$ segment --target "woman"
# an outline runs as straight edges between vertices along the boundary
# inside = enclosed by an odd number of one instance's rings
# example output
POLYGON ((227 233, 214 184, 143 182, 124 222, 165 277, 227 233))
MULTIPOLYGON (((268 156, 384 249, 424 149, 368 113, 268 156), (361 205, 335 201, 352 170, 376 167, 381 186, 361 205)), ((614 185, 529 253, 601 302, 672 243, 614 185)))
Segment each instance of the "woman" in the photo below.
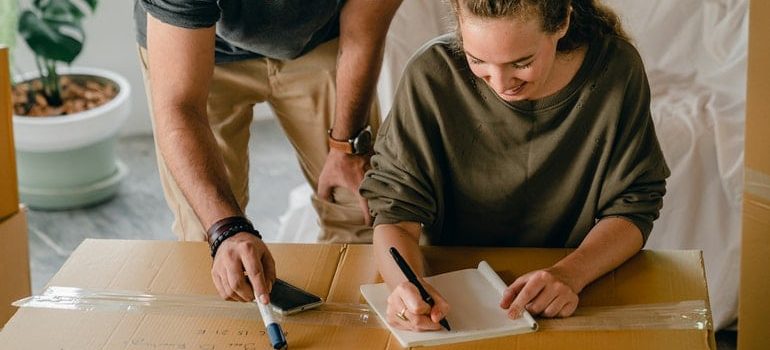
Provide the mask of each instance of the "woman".
POLYGON ((417 243, 423 239, 434 245, 536 247, 574 247, 575 251, 551 267, 520 276, 507 289, 499 305, 514 319, 524 310, 546 317, 569 317, 577 307, 579 292, 595 279, 623 263, 641 249, 661 208, 668 169, 659 147, 650 115, 650 91, 641 59, 624 34, 614 13, 592 0, 451 0, 458 24, 456 34, 437 38, 415 55, 403 75, 391 113, 381 130, 372 166, 360 188, 375 216, 374 244, 379 271, 393 291, 389 299, 388 321, 396 327, 414 330, 439 330, 439 322, 451 309, 438 292, 426 284, 436 303, 432 308, 421 300, 415 287, 408 283, 388 253, 388 247, 396 247, 419 275, 426 271, 417 243))

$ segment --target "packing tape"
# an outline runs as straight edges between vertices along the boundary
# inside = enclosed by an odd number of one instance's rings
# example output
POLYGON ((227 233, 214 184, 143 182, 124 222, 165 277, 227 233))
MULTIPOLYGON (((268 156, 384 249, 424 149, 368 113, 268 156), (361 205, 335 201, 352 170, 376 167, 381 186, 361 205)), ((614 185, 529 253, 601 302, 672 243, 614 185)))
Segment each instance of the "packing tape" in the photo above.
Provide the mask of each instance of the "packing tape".
MULTIPOLYGON (((17 307, 41 308, 95 312, 135 312, 151 314, 165 314, 181 316, 201 316, 245 320, 261 321, 260 313, 256 304, 239 302, 226 301, 214 296, 190 295, 152 294, 132 291, 110 290, 92 290, 79 288, 50 286, 41 295, 25 298, 12 303, 17 307)), ((280 323, 306 323, 329 324, 362 327, 385 328, 379 322, 376 315, 364 304, 325 303, 319 307, 292 315, 274 315, 280 323)))
MULTIPOLYGON (((43 294, 18 300, 12 304, 19 307, 58 309, 92 312, 129 312, 170 314, 184 316, 199 316, 262 321, 256 304, 225 301, 213 296, 148 294, 130 291, 108 290, 91 290, 78 288, 53 286, 46 289, 43 294)), ((692 300, 683 302, 595 307, 579 307, 571 317, 555 319, 539 318, 540 331, 584 331, 646 329, 676 329, 713 330, 710 312, 703 300, 692 300)), ((331 324, 339 326, 373 328, 386 328, 367 304, 325 303, 319 307, 296 314, 284 316, 276 315, 279 322, 284 323, 313 324, 331 324)))
POLYGON ((745 191, 750 194, 754 195, 763 199, 770 201, 770 175, 764 173, 760 171, 750 168, 745 168, 745 191))

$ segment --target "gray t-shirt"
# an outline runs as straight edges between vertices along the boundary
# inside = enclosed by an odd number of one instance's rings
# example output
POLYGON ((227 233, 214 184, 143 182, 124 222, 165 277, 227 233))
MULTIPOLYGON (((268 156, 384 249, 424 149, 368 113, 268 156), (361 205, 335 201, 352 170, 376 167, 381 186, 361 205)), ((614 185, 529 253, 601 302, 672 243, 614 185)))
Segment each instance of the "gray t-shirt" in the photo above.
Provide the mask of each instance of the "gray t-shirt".
POLYGON ((142 47, 146 47, 146 12, 165 23, 184 28, 205 28, 216 24, 216 42, 215 57, 217 63, 221 63, 259 57, 267 57, 281 59, 290 59, 298 57, 323 43, 339 36, 339 12, 345 0, 221 0, 135 0, 134 14, 137 32, 137 40, 142 47))

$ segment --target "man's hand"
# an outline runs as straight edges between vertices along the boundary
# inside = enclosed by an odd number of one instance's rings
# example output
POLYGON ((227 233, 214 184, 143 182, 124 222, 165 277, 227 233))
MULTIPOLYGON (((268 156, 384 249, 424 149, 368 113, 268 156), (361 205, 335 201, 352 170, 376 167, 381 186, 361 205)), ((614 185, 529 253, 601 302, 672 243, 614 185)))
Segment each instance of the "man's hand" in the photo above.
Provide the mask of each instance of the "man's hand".
POLYGON ((578 304, 578 295, 568 283, 568 278, 556 268, 549 268, 530 272, 516 279, 504 292, 500 307, 508 310, 508 316, 513 319, 519 318, 524 309, 533 314, 548 317, 568 317, 574 312, 578 304))
POLYGON ((247 232, 241 232, 224 240, 217 251, 215 256, 211 273, 215 285, 221 297, 228 300, 243 301, 253 301, 256 294, 264 305, 269 303, 269 294, 276 275, 274 260, 267 247, 261 239, 247 232))
POLYGON ((323 168, 319 177, 318 188, 318 196, 323 200, 334 202, 333 192, 334 188, 340 187, 348 190, 354 194, 358 199, 363 212, 366 225, 371 225, 371 217, 366 199, 361 196, 358 191, 365 173, 370 167, 369 159, 371 155, 351 155, 335 149, 330 149, 323 168))

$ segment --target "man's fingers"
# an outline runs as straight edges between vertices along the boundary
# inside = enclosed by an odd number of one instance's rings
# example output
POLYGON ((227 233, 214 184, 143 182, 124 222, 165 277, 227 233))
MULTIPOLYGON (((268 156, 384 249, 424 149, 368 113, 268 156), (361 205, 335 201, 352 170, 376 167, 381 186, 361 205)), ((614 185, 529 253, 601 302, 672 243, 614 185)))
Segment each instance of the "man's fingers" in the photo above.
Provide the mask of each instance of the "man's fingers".
POLYGON ((262 257, 261 261, 265 284, 267 290, 268 298, 272 288, 272 286, 276 279, 277 274, 276 272, 275 263, 273 258, 269 251, 265 251, 262 257))
POLYGON ((334 202, 333 193, 334 186, 330 183, 326 181, 322 175, 319 179, 319 183, 317 191, 318 193, 318 197, 322 200, 330 202, 334 202))
POLYGON ((250 283, 252 291, 251 297, 246 300, 251 300, 264 294, 269 294, 269 291, 267 290, 264 278, 263 267, 260 261, 259 261, 250 254, 245 256, 242 260, 246 275, 250 283))
POLYGON ((226 299, 228 298, 229 294, 225 291, 223 283, 218 273, 212 271, 212 279, 214 283, 216 289, 221 298, 226 299))
POLYGON ((243 273, 243 269, 242 264, 238 263, 239 267, 233 266, 232 265, 227 267, 227 271, 226 278, 233 292, 232 296, 235 300, 240 301, 247 301, 252 300, 253 296, 253 292, 251 286, 247 282, 245 277, 243 273))
POLYGON ((370 226, 372 225, 372 217, 369 212, 368 202, 366 199, 356 192, 354 192, 359 199, 359 202, 363 212, 363 216, 365 221, 365 225, 370 226))
POLYGON ((230 285, 226 278, 226 277, 220 275, 219 278, 221 285, 222 290, 224 294, 224 299, 230 301, 237 301, 237 299, 233 296, 237 296, 236 295, 230 285))
POLYGON ((261 272, 255 273, 246 273, 251 285, 252 297, 248 300, 254 300, 255 298, 259 298, 259 301, 264 304, 269 303, 269 292, 267 288, 263 276, 265 275, 261 272))

